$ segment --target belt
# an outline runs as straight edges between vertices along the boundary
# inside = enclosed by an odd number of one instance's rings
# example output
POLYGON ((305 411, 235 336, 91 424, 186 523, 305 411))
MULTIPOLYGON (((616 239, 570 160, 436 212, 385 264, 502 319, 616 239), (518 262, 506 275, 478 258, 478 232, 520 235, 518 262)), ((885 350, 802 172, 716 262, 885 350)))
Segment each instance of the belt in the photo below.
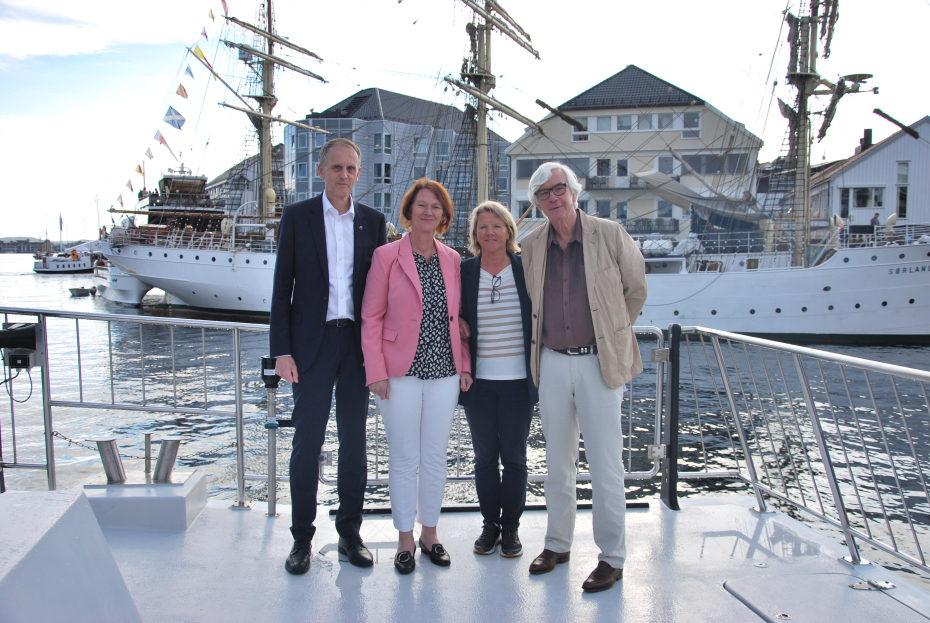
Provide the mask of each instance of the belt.
POLYGON ((325 322, 325 326, 345 327, 354 325, 354 320, 347 318, 339 318, 337 319, 333 319, 325 322))
POLYGON ((571 356, 582 355, 597 354, 598 350, 596 345, 585 345, 587 346, 571 347, 564 349, 553 349, 555 352, 571 356))

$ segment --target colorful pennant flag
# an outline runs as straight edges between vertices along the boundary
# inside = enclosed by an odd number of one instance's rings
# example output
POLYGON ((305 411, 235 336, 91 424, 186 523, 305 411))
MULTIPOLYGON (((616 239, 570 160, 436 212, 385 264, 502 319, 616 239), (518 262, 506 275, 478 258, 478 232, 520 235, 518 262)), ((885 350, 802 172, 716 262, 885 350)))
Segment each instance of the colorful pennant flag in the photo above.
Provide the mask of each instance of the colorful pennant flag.
POLYGON ((211 21, 215 21, 215 18, 211 8, 208 13, 208 15, 211 20, 211 21))
POLYGON ((185 99, 187 99, 188 98, 188 94, 183 84, 179 84, 176 94, 180 96, 185 99))
POLYGON ((186 70, 185 69, 185 74, 189 76, 193 79, 195 79, 190 66, 188 63, 186 70))
POLYGON ((202 51, 199 47, 199 45, 195 45, 193 52, 195 56, 196 56, 206 64, 210 70, 213 75, 214 80, 216 80, 215 72, 212 67, 212 66, 206 58, 202 51))
POLYGON ((173 127, 180 130, 182 127, 186 120, 179 112, 172 107, 169 106, 168 110, 163 120, 167 123, 173 127))
POLYGON ((204 28, 203 26, 201 35, 208 41, 209 40, 205 27, 204 28))
POLYGON ((126 185, 132 193, 133 192, 134 192, 133 186, 132 185, 131 180, 128 180, 126 185))
POLYGON ((221 0, 222 5, 224 10, 224 14, 228 16, 228 8, 226 0, 221 0))
POLYGON ((161 135, 160 131, 157 131, 154 139, 166 147, 173 158, 177 161, 177 157, 173 153, 173 152, 168 145, 166 139, 161 135))
POLYGON ((147 148, 145 154, 151 161, 154 157, 154 156, 150 148, 147 148))
POLYGON ((124 204, 121 196, 122 195, 118 196, 117 201, 120 205, 122 207, 124 207, 124 204))
POLYGON ((137 165, 136 169, 135 167, 135 172, 141 175, 144 175, 141 165, 137 165))

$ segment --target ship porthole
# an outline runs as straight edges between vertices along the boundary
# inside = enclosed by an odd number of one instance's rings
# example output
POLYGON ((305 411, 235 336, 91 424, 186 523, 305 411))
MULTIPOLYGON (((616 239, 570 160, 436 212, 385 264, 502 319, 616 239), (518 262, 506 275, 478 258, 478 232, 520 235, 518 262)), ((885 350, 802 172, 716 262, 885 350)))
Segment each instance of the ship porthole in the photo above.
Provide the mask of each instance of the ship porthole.
POLYGON ((899 255, 899 259, 903 259, 905 258, 905 254, 903 253, 902 253, 899 255))
POLYGON ((829 286, 827 286, 822 289, 825 291, 830 291, 831 289, 831 287, 829 286))
POLYGON ((829 308, 827 309, 832 311, 834 308, 833 304, 828 307, 829 308))
POLYGON ((245 263, 248 264, 250 263, 250 260, 248 259, 246 259, 245 263))
POLYGON ((781 313, 781 309, 780 308, 776 308, 776 313, 781 313))
POLYGON ((805 312, 807 311, 807 307, 802 307, 802 310, 800 311, 805 312))
POLYGON ((844 263, 848 263, 849 262, 849 258, 848 257, 844 257, 843 260, 844 263))
POLYGON ((214 261, 215 263, 216 259, 214 256, 212 259, 213 263, 214 261))
POLYGON ((754 309, 750 309, 750 314, 755 314, 755 310, 754 309))
POLYGON ((237 297, 240 302, 242 300, 241 297, 237 297))
POLYGON ((182 253, 180 256, 179 254, 179 259, 184 259, 182 258, 184 257, 182 253))
POLYGON ((716 310, 712 310, 712 315, 716 315, 717 311, 716 313, 716 310))
POLYGON ((199 255, 194 257, 196 258, 194 259, 199 260, 199 255))
POLYGON ((167 258, 167 253, 164 253, 164 257, 167 258))
POLYGON ((914 299, 910 299, 909 302, 909 304, 913 304, 915 301, 914 299))
MULTIPOLYGON (((267 265, 267 260, 265 260, 264 259, 263 264, 267 265)), ((928 255, 930 255, 929 253, 928 255)))
POLYGON ((873 255, 871 258, 872 261, 877 261, 877 256, 873 255))
POLYGON ((676 310, 672 313, 676 316, 678 316, 680 311, 676 310))
POLYGON ((148 252, 148 255, 151 257, 152 256, 152 252, 148 252))
POLYGON ((228 262, 231 263, 233 262, 231 261, 233 261, 231 257, 229 259, 228 257, 228 262))
POLYGON ((858 302, 856 305, 855 303, 855 308, 858 309, 860 308, 860 304, 858 302))
POLYGON ((216 294, 213 295, 215 296, 213 297, 218 298, 218 295, 216 294))
POLYGON ((883 307, 887 306, 887 301, 883 301, 882 304, 883 307))

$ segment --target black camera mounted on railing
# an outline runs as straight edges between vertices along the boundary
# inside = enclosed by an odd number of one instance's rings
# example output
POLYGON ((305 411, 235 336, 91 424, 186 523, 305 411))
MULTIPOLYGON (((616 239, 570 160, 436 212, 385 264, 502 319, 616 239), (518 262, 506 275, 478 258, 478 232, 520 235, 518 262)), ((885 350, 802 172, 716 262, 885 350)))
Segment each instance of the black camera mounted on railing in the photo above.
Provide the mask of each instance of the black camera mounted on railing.
POLYGON ((29 369, 36 366, 36 331, 37 325, 33 323, 3 323, 0 333, 0 349, 3 349, 3 359, 6 366, 12 369, 29 369))

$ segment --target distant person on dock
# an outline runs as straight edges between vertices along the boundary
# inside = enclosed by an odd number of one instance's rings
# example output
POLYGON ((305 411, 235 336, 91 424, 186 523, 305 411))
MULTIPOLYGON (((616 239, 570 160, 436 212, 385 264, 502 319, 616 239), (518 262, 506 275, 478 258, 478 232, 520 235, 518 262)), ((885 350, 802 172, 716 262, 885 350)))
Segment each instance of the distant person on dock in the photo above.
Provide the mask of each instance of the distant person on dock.
POLYGON ((400 223, 410 234, 375 251, 362 306, 364 363, 370 390, 377 396, 389 445, 389 485, 393 524, 399 534, 394 566, 403 575, 415 570, 414 522, 422 524, 418 547, 435 565, 448 566, 451 561, 436 532, 447 478, 447 447, 459 392, 468 390, 472 382, 468 343, 460 333, 461 282, 459 254, 434 238, 447 232, 454 218, 453 204, 446 189, 437 182, 423 177, 410 188, 401 201, 400 223))
POLYGON ((302 574, 309 570, 317 509, 319 458, 331 410, 334 385, 336 389, 336 419, 339 442, 337 486, 339 503, 335 524, 339 537, 338 550, 340 558, 360 567, 370 567, 374 560, 359 535, 367 476, 366 428, 369 398, 362 361, 361 338, 361 302, 374 249, 386 243, 386 221, 382 212, 353 201, 351 193, 360 173, 360 150, 351 140, 337 137, 320 148, 318 174, 324 181, 323 195, 284 207, 280 221, 270 320, 270 354, 277 358, 275 372, 293 385, 294 407, 292 418, 295 430, 290 465, 293 547, 284 565, 289 573, 302 574))
POLYGON ((498 202, 486 201, 473 210, 470 219, 470 251, 474 257, 462 261, 462 318, 470 327, 469 346, 474 382, 472 389, 460 396, 470 428, 475 456, 475 484, 483 520, 483 531, 474 544, 474 553, 489 555, 499 546, 501 557, 519 557, 523 552, 518 530, 525 503, 527 484, 527 443, 534 406, 538 400, 538 392, 533 382, 530 368, 531 306, 526 287, 519 247, 516 243, 516 225, 510 212, 498 202))
POLYGON ((633 327, 648 297, 644 260, 631 236, 615 221, 592 217, 578 209, 577 198, 582 189, 573 172, 563 164, 551 162, 540 165, 529 181, 529 198, 545 215, 549 223, 534 230, 522 242, 524 271, 532 307, 531 371, 539 392, 540 417, 545 438, 548 475, 545 484, 548 524, 544 551, 531 563, 530 574, 542 574, 569 560, 576 515, 576 477, 579 454, 579 430, 584 436, 586 458, 592 475, 594 540, 601 551, 598 564, 581 587, 590 593, 611 588, 622 577, 625 558, 625 498, 622 447, 621 407, 625 384, 644 369, 633 327))
POLYGON ((873 228, 873 230, 876 230, 881 227, 880 215, 879 213, 875 213, 874 217, 871 219, 870 224, 873 228))

